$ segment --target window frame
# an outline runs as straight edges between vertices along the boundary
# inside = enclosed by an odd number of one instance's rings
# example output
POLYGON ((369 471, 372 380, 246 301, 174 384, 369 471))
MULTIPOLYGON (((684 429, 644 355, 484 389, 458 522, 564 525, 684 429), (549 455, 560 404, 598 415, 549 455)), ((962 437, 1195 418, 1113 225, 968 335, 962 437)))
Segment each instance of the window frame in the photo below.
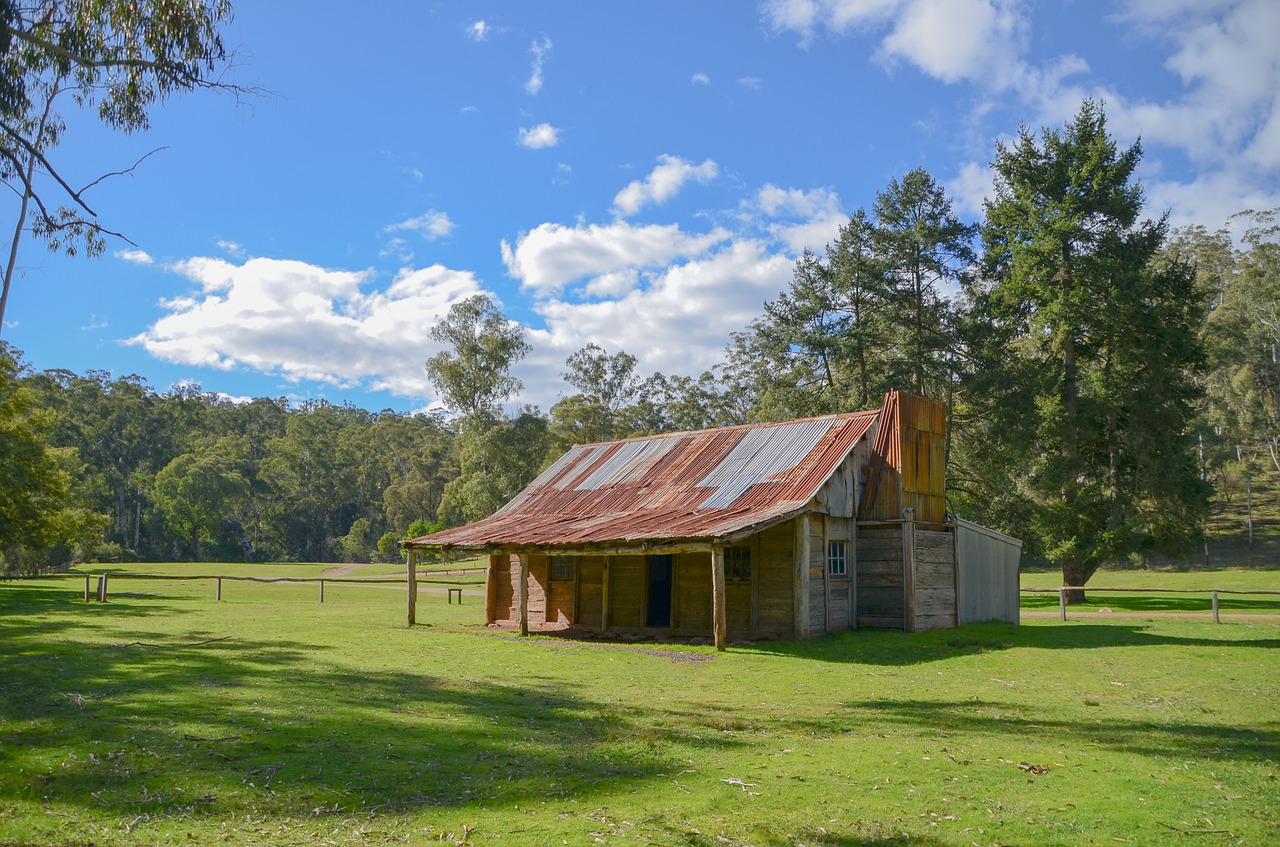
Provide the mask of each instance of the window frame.
POLYGON ((726 582, 749 582, 753 579, 752 554, 752 546, 748 544, 728 546, 724 548, 724 572, 726 582))
POLYGON ((569 555, 553 555, 549 557, 549 581, 556 582, 575 582, 577 575, 578 556, 569 555), (561 569, 567 567, 567 576, 561 569))
POLYGON ((848 565, 848 542, 844 540, 830 539, 827 545, 827 575, 834 578, 848 578, 849 574, 848 565), (838 572, 836 568, 837 562, 839 566, 838 572))

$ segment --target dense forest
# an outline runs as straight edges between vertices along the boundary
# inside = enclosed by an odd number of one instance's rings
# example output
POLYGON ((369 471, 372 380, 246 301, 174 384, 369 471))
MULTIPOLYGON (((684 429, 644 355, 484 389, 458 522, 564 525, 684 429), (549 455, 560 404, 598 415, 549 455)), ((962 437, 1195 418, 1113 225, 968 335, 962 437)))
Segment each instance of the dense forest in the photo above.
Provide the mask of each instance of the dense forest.
POLYGON ((561 376, 573 391, 548 410, 503 411, 522 386, 509 371, 530 349, 522 331, 483 296, 458 303, 431 332, 445 350, 424 364, 448 415, 428 416, 265 398, 237 404, 192 387, 158 391, 138 376, 32 370, 19 351, 0 345, 0 559, 6 572, 28 572, 87 559, 398 560, 398 539, 489 515, 572 443, 873 408, 890 387, 945 400, 951 410, 950 511, 1027 539, 1027 554, 1061 563, 1068 584, 1083 584, 1099 565, 1159 549, 1182 555, 1203 545, 1209 498, 1264 474, 1280 474, 1280 230, 1275 211, 1242 211, 1213 232, 1202 226, 1174 229, 1147 209, 1135 174, 1142 148, 1120 148, 1108 134, 1102 106, 1088 101, 1065 128, 1023 132, 994 153, 995 190, 978 224, 961 221, 944 189, 923 169, 896 178, 850 218, 823 254, 806 253, 796 262, 792 284, 734 337, 720 366, 699 375, 640 374, 634 356, 589 344, 568 358, 561 376))

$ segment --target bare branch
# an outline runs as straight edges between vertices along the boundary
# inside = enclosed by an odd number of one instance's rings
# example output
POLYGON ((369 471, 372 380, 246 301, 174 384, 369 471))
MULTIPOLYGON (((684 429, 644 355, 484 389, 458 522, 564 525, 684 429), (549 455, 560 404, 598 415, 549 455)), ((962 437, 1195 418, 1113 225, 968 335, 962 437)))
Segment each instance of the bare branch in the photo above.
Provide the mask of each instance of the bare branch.
MULTIPOLYGON (((0 121, 0 129, 2 129, 42 165, 46 173, 55 180, 74 201, 79 206, 92 216, 97 217, 97 213, 81 198, 79 193, 68 184, 36 146, 6 123, 0 121)), ((6 148, 5 155, 12 161, 16 161, 6 148)))
POLYGON ((103 174, 82 188, 81 193, 86 192, 98 184, 111 177, 125 175, 131 175, 134 170, 144 161, 151 156, 169 148, 166 146, 162 146, 154 149, 145 154, 134 162, 131 166, 119 171, 115 171, 103 174))

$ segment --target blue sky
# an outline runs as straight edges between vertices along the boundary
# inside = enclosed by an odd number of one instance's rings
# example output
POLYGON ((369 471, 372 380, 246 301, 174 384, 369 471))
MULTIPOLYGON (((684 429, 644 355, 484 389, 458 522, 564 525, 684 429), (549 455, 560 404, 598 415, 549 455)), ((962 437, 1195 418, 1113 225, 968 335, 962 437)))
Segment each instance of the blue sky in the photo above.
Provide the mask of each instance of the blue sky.
MULTIPOLYGON (((55 257, 30 238, 22 246, 3 335, 36 367, 138 373, 158 388, 190 382, 233 397, 322 398, 377 409, 417 410, 434 400, 422 363, 435 352, 428 330, 454 301, 485 292, 527 330, 534 351, 516 370, 526 385, 521 400, 547 408, 570 389, 558 377, 569 354, 590 342, 636 355, 642 372, 697 374, 722 359, 725 343, 789 283, 794 260, 806 246, 820 250, 844 220, 892 179, 921 166, 948 188, 962 217, 978 219, 996 143, 1027 125, 1060 127, 1088 96, 1104 100, 1112 132, 1124 145, 1141 136, 1149 212, 1216 229, 1238 210, 1280 207, 1280 4, 1272 0, 1134 0, 1114 3, 993 0, 768 0, 764 2, 418 3, 240 3, 226 42, 238 52, 229 79, 271 91, 249 99, 197 92, 158 108, 148 132, 124 138, 74 116, 55 160, 80 185, 164 146, 129 175, 104 182, 88 195, 104 223, 137 243, 113 242, 101 259, 55 257)), ((16 204, 0 204, 0 231, 11 232, 16 204)))

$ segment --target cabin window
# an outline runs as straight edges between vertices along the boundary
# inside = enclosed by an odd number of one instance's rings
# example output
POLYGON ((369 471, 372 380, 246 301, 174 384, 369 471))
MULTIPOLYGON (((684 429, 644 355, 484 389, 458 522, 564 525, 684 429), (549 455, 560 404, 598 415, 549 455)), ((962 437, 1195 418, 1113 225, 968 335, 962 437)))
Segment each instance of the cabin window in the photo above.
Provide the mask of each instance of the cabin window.
POLYGON ((551 581, 574 581, 576 573, 576 557, 572 556, 551 556, 551 581))
POLYGON ((847 543, 843 541, 829 541, 828 546, 828 573, 832 576, 847 576, 847 543))
POLYGON ((730 580, 747 581, 751 579, 751 548, 747 546, 735 546, 726 548, 724 552, 725 562, 725 579, 730 580))

